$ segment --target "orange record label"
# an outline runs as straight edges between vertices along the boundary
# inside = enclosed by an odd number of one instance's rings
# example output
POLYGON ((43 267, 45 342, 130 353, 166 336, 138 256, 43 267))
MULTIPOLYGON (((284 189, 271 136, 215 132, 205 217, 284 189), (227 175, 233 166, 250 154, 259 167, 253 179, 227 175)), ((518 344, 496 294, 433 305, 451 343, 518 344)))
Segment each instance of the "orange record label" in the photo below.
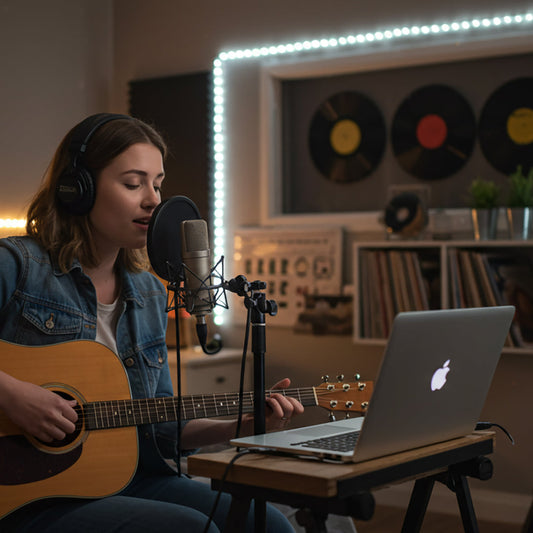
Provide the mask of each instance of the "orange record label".
POLYGON ((522 107, 514 110, 509 116, 507 123, 507 133, 513 142, 519 145, 527 145, 533 143, 533 109, 526 107, 522 107))
POLYGON ((358 125, 353 120, 347 119, 341 119, 335 123, 330 132, 330 143, 335 152, 343 156, 349 155, 355 152, 358 148, 361 142, 361 131, 358 125))

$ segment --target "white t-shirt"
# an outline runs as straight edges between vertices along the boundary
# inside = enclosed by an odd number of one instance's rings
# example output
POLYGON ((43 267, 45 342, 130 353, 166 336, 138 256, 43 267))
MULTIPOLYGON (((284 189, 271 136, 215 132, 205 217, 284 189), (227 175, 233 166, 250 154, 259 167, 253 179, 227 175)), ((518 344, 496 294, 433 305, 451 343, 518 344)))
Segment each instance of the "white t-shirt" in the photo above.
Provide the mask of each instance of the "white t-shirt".
POLYGON ((118 353, 116 342, 116 328, 117 324, 120 299, 118 298, 111 304, 104 304, 97 301, 97 319, 96 340, 111 349, 114 353, 118 353))

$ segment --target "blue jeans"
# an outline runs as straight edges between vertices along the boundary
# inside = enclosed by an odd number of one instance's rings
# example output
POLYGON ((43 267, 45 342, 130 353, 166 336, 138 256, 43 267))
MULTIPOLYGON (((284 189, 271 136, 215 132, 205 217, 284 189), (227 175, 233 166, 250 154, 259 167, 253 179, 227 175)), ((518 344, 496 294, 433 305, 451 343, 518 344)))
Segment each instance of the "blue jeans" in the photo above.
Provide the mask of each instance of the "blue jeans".
MULTIPOLYGON (((5 533, 24 533, 28 532, 51 533, 113 533, 117 532, 144 533, 154 530, 158 533, 203 533, 217 495, 207 484, 184 477, 172 476, 143 477, 137 476, 131 484, 119 495, 96 500, 64 499, 53 499, 43 500, 26 506, 0 521, 0 532, 5 533)), ((295 532, 282 513, 273 507, 267 505, 267 533, 284 533, 295 532)), ((222 494, 208 532, 215 533, 223 530, 231 499, 228 494, 222 494)), ((253 508, 248 517, 247 531, 254 532, 253 508)))

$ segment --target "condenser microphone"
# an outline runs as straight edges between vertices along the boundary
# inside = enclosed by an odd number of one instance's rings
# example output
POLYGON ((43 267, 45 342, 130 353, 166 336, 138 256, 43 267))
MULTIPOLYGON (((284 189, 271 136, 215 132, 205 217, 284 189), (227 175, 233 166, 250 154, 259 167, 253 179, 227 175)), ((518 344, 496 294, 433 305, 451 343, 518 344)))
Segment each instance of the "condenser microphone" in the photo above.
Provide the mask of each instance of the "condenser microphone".
POLYGON ((185 307, 188 312, 199 318, 212 311, 214 304, 213 295, 209 287, 211 283, 211 257, 208 238, 207 223, 201 219, 183 221, 181 225, 182 257, 185 281, 185 307))
POLYGON ((207 224, 202 218, 192 220, 184 220, 181 225, 182 257, 184 273, 184 292, 185 309, 192 315, 196 316, 196 330, 201 347, 205 351, 207 339, 207 328, 205 315, 211 312, 215 306, 215 298, 211 288, 212 284, 211 276, 213 271, 211 267, 211 258, 208 235, 207 224))
POLYGON ((205 317, 217 304, 227 308, 227 303, 223 286, 223 275, 219 274, 216 267, 211 269, 211 256, 206 222, 200 218, 200 214, 194 202, 184 196, 176 196, 164 201, 156 208, 150 222, 147 239, 147 249, 151 264, 157 275, 169 282, 168 289, 176 294, 177 298, 167 307, 167 312, 176 308, 184 308, 191 314, 196 316, 196 329, 202 350, 207 354, 216 354, 222 347, 222 343, 216 334, 210 345, 206 345, 207 329, 205 317), (212 283, 217 280, 218 286, 212 283))

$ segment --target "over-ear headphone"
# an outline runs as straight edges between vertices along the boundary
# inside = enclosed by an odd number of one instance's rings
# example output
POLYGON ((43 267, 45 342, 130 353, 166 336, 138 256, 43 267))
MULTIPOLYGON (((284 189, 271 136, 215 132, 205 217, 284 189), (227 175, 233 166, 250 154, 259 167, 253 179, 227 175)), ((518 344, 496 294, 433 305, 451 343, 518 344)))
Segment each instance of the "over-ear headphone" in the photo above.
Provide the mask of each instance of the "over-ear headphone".
POLYGON ((110 121, 120 119, 133 119, 127 115, 107 113, 100 113, 88 117, 78 124, 73 131, 71 140, 69 144, 70 164, 61 175, 58 180, 56 188, 56 197, 58 204, 71 214, 76 215, 86 215, 91 209, 95 200, 95 179, 85 165, 83 159, 88 144, 93 135, 101 126, 110 121))

